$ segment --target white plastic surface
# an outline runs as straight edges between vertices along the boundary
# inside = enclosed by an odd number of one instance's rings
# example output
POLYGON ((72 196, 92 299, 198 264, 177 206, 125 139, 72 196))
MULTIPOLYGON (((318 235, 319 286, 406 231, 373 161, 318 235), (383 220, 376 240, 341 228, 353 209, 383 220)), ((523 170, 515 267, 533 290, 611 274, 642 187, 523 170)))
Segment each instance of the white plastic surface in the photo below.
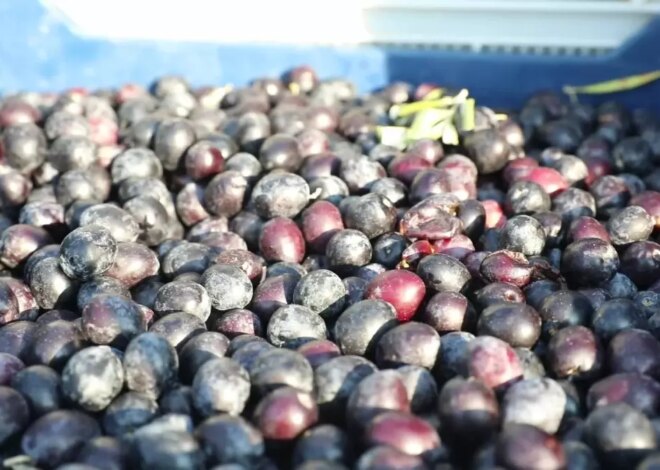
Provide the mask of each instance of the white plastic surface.
POLYGON ((655 15, 660 14, 660 0, 332 0, 187 0, 183 1, 141 0, 92 1, 86 0, 41 0, 45 5, 65 20, 73 31, 85 36, 119 40, 147 40, 246 43, 363 44, 368 43, 470 49, 495 49, 550 52, 575 52, 590 53, 614 49, 642 28, 655 15))

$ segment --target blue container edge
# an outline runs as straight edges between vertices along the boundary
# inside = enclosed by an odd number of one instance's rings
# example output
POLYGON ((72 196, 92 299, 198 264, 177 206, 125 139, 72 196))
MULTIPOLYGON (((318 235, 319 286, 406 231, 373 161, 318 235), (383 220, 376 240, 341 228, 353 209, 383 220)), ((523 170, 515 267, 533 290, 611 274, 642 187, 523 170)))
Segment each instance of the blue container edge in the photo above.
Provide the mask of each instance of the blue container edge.
MULTIPOLYGON (((195 86, 228 83, 242 85, 259 76, 277 76, 296 65, 307 64, 315 68, 322 78, 343 77, 353 80, 362 93, 379 88, 393 81, 402 80, 415 84, 431 82, 453 87, 466 87, 482 104, 500 108, 517 108, 533 93, 540 90, 561 90, 565 84, 580 85, 660 69, 660 16, 653 18, 646 27, 611 54, 592 57, 564 55, 544 55, 466 52, 367 45, 347 47, 303 45, 224 44, 136 41, 114 41, 79 37, 37 0, 0 0, 0 16, 6 20, 0 31, 0 93, 7 93, 24 90, 57 91, 77 86, 92 88, 115 87, 129 81, 146 85, 156 77, 167 74, 182 74, 195 86)), ((660 113, 660 81, 637 89, 609 95, 584 97, 580 100, 594 103, 615 99, 633 107, 644 107, 660 113)))

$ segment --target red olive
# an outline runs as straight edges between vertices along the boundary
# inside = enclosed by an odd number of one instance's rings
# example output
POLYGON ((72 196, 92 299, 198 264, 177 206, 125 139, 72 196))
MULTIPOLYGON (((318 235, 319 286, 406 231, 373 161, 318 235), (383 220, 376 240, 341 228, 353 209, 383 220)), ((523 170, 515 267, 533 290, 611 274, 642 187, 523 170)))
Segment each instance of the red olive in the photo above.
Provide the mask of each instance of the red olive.
POLYGON ((408 321, 414 316, 422 301, 426 292, 425 285, 422 279, 413 272, 405 270, 391 270, 380 274, 373 279, 367 287, 364 295, 365 299, 379 299, 390 303, 396 310, 398 321, 408 321))
POLYGON ((305 243, 303 235, 301 231, 292 219, 281 217, 276 217, 264 224, 259 240, 259 246, 262 256, 268 261, 282 261, 299 263, 304 259, 305 251, 305 243))
POLYGON ((336 233, 344 228, 341 214, 338 208, 328 201, 317 201, 302 212, 302 228, 305 239, 313 251, 320 253, 324 253, 327 244, 330 238, 336 233))

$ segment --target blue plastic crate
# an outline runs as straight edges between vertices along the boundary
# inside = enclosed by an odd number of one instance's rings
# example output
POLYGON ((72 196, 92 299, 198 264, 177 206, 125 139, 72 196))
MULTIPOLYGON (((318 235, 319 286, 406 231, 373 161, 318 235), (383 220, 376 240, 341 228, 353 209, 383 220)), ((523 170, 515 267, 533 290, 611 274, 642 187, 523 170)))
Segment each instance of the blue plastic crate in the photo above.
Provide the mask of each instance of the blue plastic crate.
MULTIPOLYGON (((156 76, 173 73, 185 75, 193 85, 230 83, 241 85, 258 76, 276 76, 295 65, 310 64, 323 77, 345 77, 354 81, 362 92, 377 88, 395 80, 404 80, 412 83, 433 82, 448 86, 468 88, 480 103, 495 107, 511 108, 519 106, 530 94, 541 89, 560 89, 566 84, 579 85, 660 69, 660 17, 655 17, 645 28, 615 51, 595 56, 494 52, 481 52, 371 45, 338 47, 303 45, 221 44, 132 40, 115 41, 84 37, 72 31, 62 19, 36 0, 0 0, 0 93, 24 90, 56 91, 75 86, 95 88, 116 86, 125 82, 150 83, 156 76)), ((603 97, 584 97, 585 101, 595 101, 614 98, 631 106, 650 108, 660 112, 660 81, 636 90, 603 97)), ((242 21, 236 18, 232 20, 218 20, 218 29, 226 21, 242 21)))

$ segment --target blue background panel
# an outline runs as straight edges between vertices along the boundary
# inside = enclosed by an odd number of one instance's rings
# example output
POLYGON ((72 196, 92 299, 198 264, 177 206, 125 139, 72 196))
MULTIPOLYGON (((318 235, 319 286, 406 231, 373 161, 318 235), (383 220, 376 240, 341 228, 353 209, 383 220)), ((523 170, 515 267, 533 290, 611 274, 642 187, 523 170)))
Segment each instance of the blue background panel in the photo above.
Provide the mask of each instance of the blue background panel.
MULTIPOLYGON (((596 56, 549 55, 469 52, 377 46, 333 47, 304 45, 210 44, 170 41, 118 41, 81 37, 72 32, 65 23, 36 0, 0 0, 0 93, 24 90, 56 91, 76 86, 93 88, 112 87, 128 82, 148 84, 156 77, 171 73, 184 75, 193 85, 231 84, 242 85, 259 76, 277 76, 295 65, 310 64, 324 78, 342 76, 351 79, 362 92, 381 87, 392 80, 404 80, 412 83, 433 82, 453 87, 466 87, 482 104, 508 108, 517 107, 533 92, 543 89, 559 89, 566 84, 579 85, 660 69, 660 18, 653 19, 646 28, 611 54, 596 56)), ((660 81, 636 90, 599 97, 584 97, 586 102, 614 98, 631 106, 651 108, 660 113, 660 81)))

